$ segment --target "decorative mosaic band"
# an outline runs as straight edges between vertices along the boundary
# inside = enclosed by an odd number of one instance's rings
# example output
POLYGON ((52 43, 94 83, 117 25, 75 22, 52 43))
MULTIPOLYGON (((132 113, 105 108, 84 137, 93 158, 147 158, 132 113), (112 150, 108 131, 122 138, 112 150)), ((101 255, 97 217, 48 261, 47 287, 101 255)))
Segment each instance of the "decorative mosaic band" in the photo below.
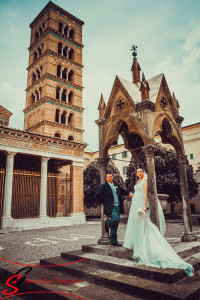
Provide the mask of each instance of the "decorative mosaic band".
MULTIPOLYGON (((42 39, 44 39, 49 33, 55 36, 57 40, 57 38, 59 38, 68 43, 70 47, 71 44, 79 49, 81 49, 81 47, 76 45, 76 44, 62 37, 55 33, 54 33, 50 30, 49 30, 42 39)), ((34 45, 30 50, 33 51, 35 47, 39 44, 41 44, 41 41, 40 41, 34 45)))
MULTIPOLYGON (((48 75, 47 77, 42 79, 40 82, 44 83, 42 82, 46 79, 50 79, 59 83, 61 82, 61 85, 64 86, 64 85, 69 88, 73 88, 78 90, 80 91, 81 89, 77 87, 64 82, 54 78, 55 77, 51 76, 48 75)), ((41 83, 36 83, 32 88, 27 91, 27 92, 31 93, 31 89, 32 91, 36 86, 40 84, 41 83)))
POLYGON ((40 103, 36 106, 35 106, 29 110, 24 113, 26 114, 31 111, 32 111, 38 107, 45 103, 49 103, 52 104, 65 108, 75 111, 82 113, 83 112, 79 110, 74 108, 71 108, 67 106, 65 106, 61 104, 59 104, 49 100, 47 101, 48 100, 44 100, 44 101, 40 103))

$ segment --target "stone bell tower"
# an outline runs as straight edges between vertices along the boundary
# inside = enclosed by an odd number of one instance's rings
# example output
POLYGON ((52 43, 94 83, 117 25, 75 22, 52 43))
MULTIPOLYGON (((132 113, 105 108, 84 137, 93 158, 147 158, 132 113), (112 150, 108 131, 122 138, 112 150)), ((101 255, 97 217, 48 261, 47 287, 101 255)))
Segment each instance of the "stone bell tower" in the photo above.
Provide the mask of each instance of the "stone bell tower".
POLYGON ((29 51, 28 77, 27 86, 26 105, 24 111, 24 130, 44 135, 52 136, 77 142, 82 142, 83 129, 82 122, 82 115, 83 111, 82 104, 82 71, 83 67, 82 62, 82 27, 84 22, 75 17, 50 1, 38 15, 30 25, 31 31, 31 35, 29 51))

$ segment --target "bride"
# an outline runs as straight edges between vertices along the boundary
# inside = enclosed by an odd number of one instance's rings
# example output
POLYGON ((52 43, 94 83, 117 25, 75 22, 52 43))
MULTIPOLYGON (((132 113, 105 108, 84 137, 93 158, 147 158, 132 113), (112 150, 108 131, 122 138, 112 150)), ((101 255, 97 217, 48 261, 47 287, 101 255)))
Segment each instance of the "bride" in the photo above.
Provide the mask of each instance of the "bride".
POLYGON ((152 223, 150 219, 150 210, 149 203, 147 197, 147 175, 142 168, 137 168, 137 175, 139 179, 136 185, 134 186, 135 192, 132 198, 132 202, 129 214, 126 232, 123 247, 131 249, 134 249, 133 258, 135 260, 140 264, 143 264, 147 266, 155 267, 168 268, 183 269, 188 276, 193 276, 194 271, 193 266, 187 263, 181 258, 178 255, 167 242, 163 236, 165 232, 165 221, 161 206, 158 200, 158 208, 159 222, 160 232, 157 226, 152 223))

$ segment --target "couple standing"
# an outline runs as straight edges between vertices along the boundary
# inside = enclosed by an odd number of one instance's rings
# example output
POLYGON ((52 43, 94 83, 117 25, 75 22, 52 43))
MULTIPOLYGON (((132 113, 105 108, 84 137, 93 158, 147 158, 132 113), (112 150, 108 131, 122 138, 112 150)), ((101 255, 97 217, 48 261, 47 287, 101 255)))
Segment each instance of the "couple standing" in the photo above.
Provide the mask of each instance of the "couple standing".
POLYGON ((188 276, 193 276, 194 269, 191 265, 187 263, 181 258, 177 254, 167 242, 163 236, 165 232, 165 222, 163 213, 159 201, 158 202, 159 222, 160 232, 157 226, 152 223, 150 217, 150 208, 147 195, 148 190, 147 183, 147 175, 142 168, 137 168, 137 175, 139 179, 134 187, 134 194, 113 183, 113 174, 106 174, 106 183, 100 186, 95 196, 98 199, 104 204, 104 214, 106 215, 105 228, 107 235, 110 236, 110 240, 111 244, 115 246, 123 246, 117 242, 117 231, 120 218, 120 211, 123 204, 122 199, 122 194, 133 198, 129 214, 125 237, 123 247, 130 249, 133 249, 133 259, 140 264, 142 264, 153 267, 183 269, 188 276), (109 228, 110 230, 110 235, 109 234, 109 228))

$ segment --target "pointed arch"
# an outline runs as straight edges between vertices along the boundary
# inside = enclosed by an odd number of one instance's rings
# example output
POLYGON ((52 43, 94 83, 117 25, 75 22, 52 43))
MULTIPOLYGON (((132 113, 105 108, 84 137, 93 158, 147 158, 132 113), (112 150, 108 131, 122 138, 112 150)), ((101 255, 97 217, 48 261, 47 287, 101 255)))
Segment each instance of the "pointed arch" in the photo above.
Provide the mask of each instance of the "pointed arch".
POLYGON ((145 145, 147 145, 149 140, 148 137, 147 133, 144 127, 141 123, 135 116, 131 115, 127 116, 129 117, 120 117, 114 122, 108 122, 104 132, 104 138, 101 142, 101 146, 102 156, 107 155, 107 152, 113 143, 117 141, 120 134, 121 134, 124 140, 125 145, 126 149, 130 150, 131 152, 131 149, 140 148, 145 145))
POLYGON ((159 113, 154 120, 154 122, 152 128, 151 140, 153 141, 156 135, 160 135, 162 140, 162 143, 166 144, 170 144, 175 148, 176 152, 184 153, 184 149, 182 137, 179 128, 175 122, 167 112, 163 113, 159 113))

